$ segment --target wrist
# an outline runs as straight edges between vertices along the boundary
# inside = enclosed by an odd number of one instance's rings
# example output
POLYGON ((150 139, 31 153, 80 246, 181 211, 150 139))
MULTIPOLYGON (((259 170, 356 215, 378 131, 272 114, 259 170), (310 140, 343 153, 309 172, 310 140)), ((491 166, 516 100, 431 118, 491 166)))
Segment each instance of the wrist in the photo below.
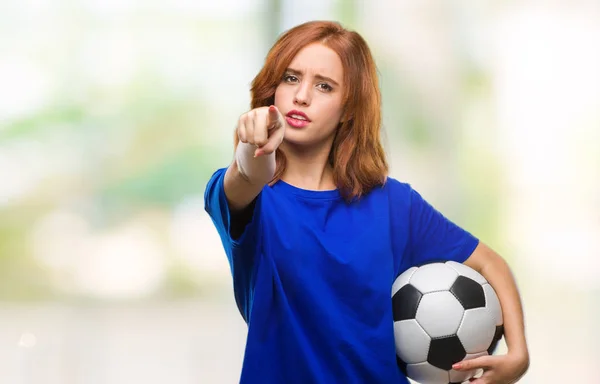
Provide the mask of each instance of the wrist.
POLYGON ((276 164, 275 157, 275 153, 258 157, 253 156, 256 150, 256 145, 240 142, 236 150, 235 156, 238 169, 241 174, 252 184, 264 184, 269 182, 272 178, 275 172, 276 164))

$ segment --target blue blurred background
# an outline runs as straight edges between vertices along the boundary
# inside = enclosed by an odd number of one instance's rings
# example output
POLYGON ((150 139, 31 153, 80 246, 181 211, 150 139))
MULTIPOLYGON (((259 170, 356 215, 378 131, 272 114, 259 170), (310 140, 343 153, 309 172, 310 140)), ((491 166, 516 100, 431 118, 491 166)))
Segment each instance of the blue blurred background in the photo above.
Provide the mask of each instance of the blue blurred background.
POLYGON ((370 45, 379 68, 383 96, 384 138, 393 176, 410 183, 445 214, 506 256, 516 274, 523 296, 532 363, 523 383, 599 382, 596 367, 600 359, 600 247, 600 2, 591 0, 522 1, 300 0, 141 1, 137 0, 2 0, 0 7, 0 382, 14 384, 236 383, 239 378, 246 328, 235 306, 228 266, 217 233, 203 209, 203 187, 214 170, 231 162, 233 129, 239 116, 249 108, 249 85, 280 32, 311 19, 334 19, 361 33, 370 45))

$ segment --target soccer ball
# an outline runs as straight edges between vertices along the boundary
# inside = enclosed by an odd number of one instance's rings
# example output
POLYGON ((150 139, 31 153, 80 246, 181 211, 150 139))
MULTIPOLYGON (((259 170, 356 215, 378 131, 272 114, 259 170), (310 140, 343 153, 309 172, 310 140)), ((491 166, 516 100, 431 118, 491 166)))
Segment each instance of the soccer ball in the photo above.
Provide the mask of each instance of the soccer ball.
POLYGON ((398 364, 407 377, 422 384, 435 384, 462 383, 475 375, 476 371, 462 372, 452 370, 452 365, 460 361, 486 355, 492 354, 503 334, 503 321, 501 307, 495 291, 482 275, 466 265, 451 261, 436 262, 410 268, 397 277, 392 288, 392 298, 396 352, 398 364))

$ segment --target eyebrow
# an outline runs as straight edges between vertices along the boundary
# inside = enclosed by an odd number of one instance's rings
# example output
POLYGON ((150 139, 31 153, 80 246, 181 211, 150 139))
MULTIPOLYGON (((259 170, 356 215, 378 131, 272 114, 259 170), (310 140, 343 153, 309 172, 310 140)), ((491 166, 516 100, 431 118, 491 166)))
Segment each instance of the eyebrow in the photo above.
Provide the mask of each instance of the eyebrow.
MULTIPOLYGON (((316 78, 320 80, 323 80, 328 81, 332 83, 337 86, 340 84, 331 78, 318 74, 316 74, 315 77, 316 78)), ((292 68, 287 68, 286 71, 286 73, 290 73, 296 75, 301 75, 303 74, 302 71, 297 70, 292 68)))

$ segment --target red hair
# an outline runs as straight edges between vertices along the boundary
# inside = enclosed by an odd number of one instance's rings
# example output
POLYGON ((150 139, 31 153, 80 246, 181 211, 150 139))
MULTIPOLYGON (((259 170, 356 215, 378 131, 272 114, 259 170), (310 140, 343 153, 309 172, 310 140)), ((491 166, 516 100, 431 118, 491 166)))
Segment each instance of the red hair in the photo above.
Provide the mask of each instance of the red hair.
MULTIPOLYGON (((380 139, 381 123, 381 97, 378 82, 376 66, 367 43, 358 33, 343 28, 339 23, 326 21, 312 21, 297 26, 283 33, 268 53, 263 68, 253 80, 251 90, 251 109, 274 104, 274 97, 277 86, 281 83, 284 72, 295 56, 304 47, 317 41, 336 52, 342 61, 345 87, 343 98, 344 112, 345 117, 338 127, 329 157, 329 161, 333 169, 334 182, 344 198, 348 201, 359 198, 374 188, 384 184, 388 173, 388 166, 380 139)), ((279 148, 276 153, 277 165, 273 180, 268 184, 272 185, 282 177, 286 166, 286 160, 283 152, 279 148)), ((236 134, 235 145, 239 141, 236 134)))

